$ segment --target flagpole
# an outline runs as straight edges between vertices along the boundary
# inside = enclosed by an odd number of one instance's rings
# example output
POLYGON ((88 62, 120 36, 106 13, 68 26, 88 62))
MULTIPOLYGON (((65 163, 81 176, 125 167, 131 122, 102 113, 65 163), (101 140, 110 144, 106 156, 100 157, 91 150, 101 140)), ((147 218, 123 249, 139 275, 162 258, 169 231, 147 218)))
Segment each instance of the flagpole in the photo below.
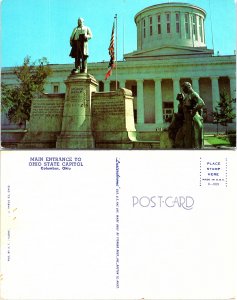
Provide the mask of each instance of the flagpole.
POLYGON ((125 40, 124 42, 125 36, 125 27, 124 18, 123 20, 123 62, 124 60, 125 46, 124 44, 125 40))
POLYGON ((116 75, 115 73, 116 77, 116 91, 118 87, 117 76, 117 14, 115 14, 115 28, 116 40, 116 44, 115 48, 116 46, 115 53, 115 65, 116 71, 115 69, 116 73, 115 71, 116 75))
POLYGON ((108 70, 105 76, 105 81, 112 73, 112 71, 115 67, 115 78, 116 90, 118 86, 117 81, 117 13, 114 17, 113 25, 112 30, 110 42, 108 50, 109 50, 110 59, 108 67, 108 70))

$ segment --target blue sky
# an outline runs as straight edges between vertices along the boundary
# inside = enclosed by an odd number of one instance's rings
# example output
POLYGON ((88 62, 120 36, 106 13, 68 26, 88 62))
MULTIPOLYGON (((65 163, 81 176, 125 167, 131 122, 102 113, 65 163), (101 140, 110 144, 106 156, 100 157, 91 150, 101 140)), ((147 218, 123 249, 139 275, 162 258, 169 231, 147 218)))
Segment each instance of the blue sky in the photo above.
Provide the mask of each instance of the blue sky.
MULTIPOLYGON (((123 56, 123 31, 124 33, 124 52, 127 53, 136 50, 136 27, 134 21, 135 14, 147 6, 168 2, 168 0, 161 1, 159 0, 2 0, 1 4, 2 24, 2 40, 1 63, 3 67, 21 65, 25 56, 30 55, 33 61, 42 57, 47 57, 48 61, 53 64, 62 63, 73 63, 73 59, 69 57, 70 47, 69 40, 72 30, 77 24, 78 17, 83 17, 86 25, 90 27, 93 33, 93 39, 90 40, 89 45, 90 56, 88 60, 90 62, 109 61, 108 50, 114 14, 118 14, 118 60, 121 60, 123 56)), ((211 30, 211 19, 212 22, 214 46, 215 54, 218 50, 221 55, 233 54, 236 47, 236 13, 235 0, 173 0, 172 2, 184 2, 196 5, 206 10, 207 16, 205 23, 206 35, 206 43, 208 48, 213 48, 211 30)))

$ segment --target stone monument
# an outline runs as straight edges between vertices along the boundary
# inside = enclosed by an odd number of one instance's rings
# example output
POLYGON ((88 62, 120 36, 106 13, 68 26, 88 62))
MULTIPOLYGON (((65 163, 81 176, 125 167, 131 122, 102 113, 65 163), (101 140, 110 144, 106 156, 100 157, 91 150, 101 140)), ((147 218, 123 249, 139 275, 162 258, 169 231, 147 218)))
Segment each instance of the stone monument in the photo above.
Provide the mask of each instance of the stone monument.
POLYGON ((61 149, 90 149, 94 148, 94 141, 92 133, 91 122, 91 98, 92 92, 95 92, 98 84, 94 77, 92 75, 84 73, 77 74, 71 74, 65 82, 66 86, 66 94, 65 98, 62 122, 62 127, 61 132, 57 139, 56 148, 61 149))
POLYGON ((119 149, 130 149, 134 148, 134 142, 137 142, 136 137, 136 132, 134 120, 133 102, 132 91, 122 88, 113 92, 109 92, 93 93, 92 98, 93 98, 92 105, 92 128, 96 143, 95 148, 119 149))
POLYGON ((19 145, 19 148, 46 148, 69 149, 137 149, 159 147, 159 142, 147 141, 149 142, 138 141, 136 137, 136 130, 134 120, 133 99, 131 91, 123 88, 113 92, 96 92, 98 83, 92 75, 87 73, 86 61, 88 57, 88 41, 92 36, 91 30, 83 24, 84 19, 78 18, 78 27, 74 28, 70 40, 72 48, 70 55, 75 59, 75 67, 65 81, 66 89, 66 94, 58 95, 48 95, 43 99, 39 99, 33 100, 32 108, 28 131, 23 140, 19 145))
POLYGON ((56 140, 61 131, 63 110, 64 104, 64 100, 65 94, 42 94, 41 97, 32 100, 30 119, 27 129, 27 131, 25 135, 17 147, 21 149, 48 148, 56 148, 56 140))

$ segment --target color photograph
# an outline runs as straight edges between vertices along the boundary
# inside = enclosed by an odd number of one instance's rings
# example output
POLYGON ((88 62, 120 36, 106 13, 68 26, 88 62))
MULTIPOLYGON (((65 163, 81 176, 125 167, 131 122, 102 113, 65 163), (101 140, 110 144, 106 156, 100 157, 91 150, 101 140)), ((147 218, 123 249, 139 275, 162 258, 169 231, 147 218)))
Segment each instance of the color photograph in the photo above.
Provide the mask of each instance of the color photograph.
POLYGON ((187 4, 177 0, 176 2, 146 1, 139 0, 134 3, 128 0, 110 1, 97 1, 91 0, 86 2, 71 0, 66 2, 61 0, 3 0, 2 5, 2 95, 1 142, 3 148, 18 149, 233 149, 236 145, 236 31, 235 0, 190 0, 187 4))
POLYGON ((0 225, 1 229, 0 266, 0 299, 15 300, 227 300, 236 299, 236 228, 237 171, 236 130, 236 0, 86 0, 1 0, 1 179, 0 225))

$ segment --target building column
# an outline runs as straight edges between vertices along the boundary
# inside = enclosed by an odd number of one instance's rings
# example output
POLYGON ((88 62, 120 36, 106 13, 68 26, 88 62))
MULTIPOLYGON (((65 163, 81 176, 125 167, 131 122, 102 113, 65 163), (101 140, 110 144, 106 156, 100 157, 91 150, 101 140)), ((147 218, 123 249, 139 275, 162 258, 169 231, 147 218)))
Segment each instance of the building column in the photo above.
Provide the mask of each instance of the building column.
POLYGON ((157 78, 155 80, 154 78, 155 86, 155 122, 158 126, 159 125, 163 124, 163 107, 162 98, 161 81, 163 79, 157 78))
POLYGON ((143 88, 143 84, 144 80, 143 79, 139 79, 138 81, 137 79, 137 124, 144 124, 144 101, 143 97, 144 95, 143 88))
POLYGON ((234 77, 229 77, 230 83, 230 93, 231 99, 235 99, 236 97, 236 78, 234 77))
POLYGON ((199 94, 199 78, 191 78, 192 82, 192 86, 195 92, 199 94))
POLYGON ((175 113, 178 112, 178 107, 179 101, 177 100, 176 99, 178 93, 180 93, 180 79, 178 78, 174 78, 172 79, 173 81, 173 98, 174 96, 173 101, 173 110, 175 113))
POLYGON ((126 80, 119 80, 119 87, 121 88, 125 88, 126 80))
POLYGON ((220 96, 219 87, 218 78, 220 77, 211 77, 212 89, 212 108, 214 113, 216 107, 217 107, 219 100, 220 102, 220 96))
POLYGON ((109 92, 110 90, 110 81, 109 80, 105 80, 104 83, 104 90, 105 92, 109 92))

